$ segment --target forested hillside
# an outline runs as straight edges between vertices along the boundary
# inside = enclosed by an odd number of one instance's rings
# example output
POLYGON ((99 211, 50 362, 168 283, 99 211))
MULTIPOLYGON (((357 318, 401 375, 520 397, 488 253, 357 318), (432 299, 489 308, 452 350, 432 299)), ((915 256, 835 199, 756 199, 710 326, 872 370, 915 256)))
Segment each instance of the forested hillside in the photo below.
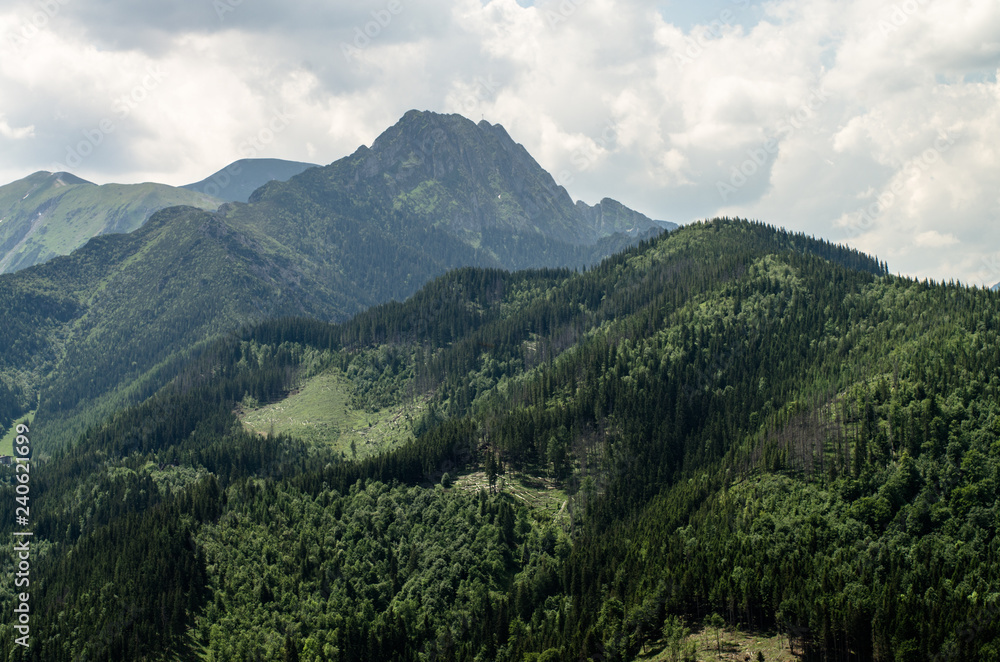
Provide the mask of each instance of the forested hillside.
MULTIPOLYGON (((586 266, 664 230, 664 226, 611 200, 593 207, 574 205, 566 192, 500 126, 476 125, 462 117, 412 112, 359 154, 322 168, 311 168, 284 182, 274 180, 257 190, 249 204, 229 203, 212 213, 190 207, 169 207, 131 234, 97 237, 72 254, 0 279, 0 385, 0 436, 9 429, 11 418, 35 411, 34 429, 40 449, 58 448, 121 407, 141 402, 175 376, 182 365, 216 338, 267 319, 296 314, 335 323, 378 303, 404 300, 434 278, 458 267, 586 266), (447 224, 435 221, 444 206, 454 212, 447 224), (568 234, 567 227, 582 228, 580 236, 568 234), (498 151, 508 155, 494 163, 498 151)), ((98 188, 79 179, 59 186, 49 180, 43 177, 47 192, 98 188)), ((24 192, 16 185, 7 192, 12 200, 24 192)), ((201 199, 200 193, 181 191, 188 198, 201 199)), ((41 192, 28 188, 28 203, 41 192)))
MULTIPOLYGON (((112 415, 33 468, 33 645, 27 657, 14 650, 11 626, 0 627, 4 659, 64 660, 631 660, 644 651, 681 651, 681 621, 694 628, 720 617, 728 627, 779 632, 806 660, 991 660, 1000 657, 1000 502, 1000 292, 893 277, 878 260, 838 246, 741 220, 715 219, 642 243, 583 271, 461 268, 433 281, 404 302, 379 305, 339 325, 295 317, 269 321, 207 346, 149 399, 112 415), (365 439, 384 417, 410 440, 387 451, 353 454, 307 419, 259 433, 244 422, 265 406, 279 412, 317 383, 341 385, 345 394, 308 401, 329 425, 357 425, 357 412, 369 412, 368 424, 352 431, 365 439)), ((13 474, 5 472, 0 521, 9 535, 15 501, 13 474)), ((14 589, 4 587, 0 608, 11 613, 14 589)))

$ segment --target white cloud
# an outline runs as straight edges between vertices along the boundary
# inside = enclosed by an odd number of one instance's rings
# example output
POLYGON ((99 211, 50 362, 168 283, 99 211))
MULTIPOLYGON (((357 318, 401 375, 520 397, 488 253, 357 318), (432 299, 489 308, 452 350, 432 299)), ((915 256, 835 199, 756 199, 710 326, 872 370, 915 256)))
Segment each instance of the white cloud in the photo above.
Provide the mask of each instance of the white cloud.
POLYGON ((959 239, 950 233, 946 234, 931 230, 918 234, 914 240, 915 244, 922 247, 935 248, 951 245, 959 243, 959 239))
POLYGON ((22 127, 11 127, 2 114, 0 114, 0 137, 7 138, 13 140, 21 140, 34 137, 34 126, 30 125, 22 127))
POLYGON ((525 8, 514 0, 369 0, 336 5, 315 0, 241 2, 220 16, 207 2, 149 4, 54 0, 58 9, 29 29, 37 4, 22 1, 0 12, 0 176, 13 178, 70 158, 107 119, 115 124, 75 170, 92 181, 153 179, 178 184, 195 181, 251 151, 261 155, 328 163, 371 141, 410 108, 455 112, 500 123, 576 196, 592 202, 607 194, 656 217, 683 222, 717 214, 744 215, 851 244, 877 254, 901 273, 976 282, 991 277, 983 265, 1000 250, 999 146, 1000 142, 1000 6, 993 0, 774 0, 761 5, 721 1, 675 9, 645 0, 543 0, 525 8), (166 74, 155 86, 144 85, 152 66, 166 74), (123 115, 122 98, 136 100, 123 115), (345 57, 344 43, 358 51, 345 57))

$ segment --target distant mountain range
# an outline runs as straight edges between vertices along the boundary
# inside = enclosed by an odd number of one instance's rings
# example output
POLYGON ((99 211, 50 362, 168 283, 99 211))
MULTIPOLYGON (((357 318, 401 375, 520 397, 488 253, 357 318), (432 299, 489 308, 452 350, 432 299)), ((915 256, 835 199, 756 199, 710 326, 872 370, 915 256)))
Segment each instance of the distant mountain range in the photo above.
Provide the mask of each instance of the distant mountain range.
MULTIPOLYGON (((590 263, 643 237, 676 228, 676 224, 651 219, 607 197, 593 207, 571 198, 500 125, 476 124, 460 116, 411 111, 373 143, 325 168, 310 163, 269 159, 242 159, 229 165, 203 180, 177 188, 157 183, 99 186, 68 173, 40 172, 0 188, 0 273, 16 271, 71 252, 96 235, 131 232, 162 208, 185 205, 212 211, 224 202, 248 202, 257 190, 270 183, 281 183, 314 169, 300 184, 308 188, 331 187, 352 198, 376 200, 390 212, 409 215, 494 258, 499 267, 514 268, 590 263)), ((266 201, 270 193, 262 191, 256 201, 266 201)), ((273 227, 266 231, 284 233, 287 229, 273 227)))
POLYGON ((285 181, 309 168, 319 167, 315 164, 277 159, 261 158, 263 159, 241 159, 229 165, 200 182, 185 185, 180 188, 186 189, 231 202, 247 202, 250 196, 256 189, 270 181, 285 181))
POLYGON ((129 185, 109 184, 99 186, 68 173, 53 173, 41 171, 0 188, 0 273, 16 271, 71 252, 93 237, 101 234, 130 232, 145 223, 153 213, 168 206, 187 205, 208 210, 216 209, 223 201, 206 195, 161 184, 149 183, 129 185))
POLYGON ((58 255, 67 255, 93 237, 103 234, 131 232, 147 221, 154 212, 171 206, 186 205, 208 210, 215 210, 224 202, 246 202, 254 190, 272 180, 283 181, 315 165, 276 159, 244 159, 235 162, 200 182, 179 187, 150 183, 130 185, 108 184, 99 186, 66 172, 54 173, 42 171, 0 188, 0 273, 8 273, 44 262, 58 255))
MULTIPOLYGON (((372 144, 328 166, 308 168, 286 182, 270 181, 255 191, 248 203, 229 202, 213 212, 190 204, 157 211, 140 229, 128 234, 97 236, 71 254, 0 278, 0 317, 11 321, 0 329, 0 424, 39 405, 34 428, 43 444, 66 440, 124 403, 143 399, 173 375, 177 365, 206 341, 265 318, 294 315, 338 321, 377 303, 409 297, 431 279, 455 268, 475 266, 509 270, 530 267, 583 267, 664 231, 664 225, 607 198, 594 207, 575 202, 501 127, 460 117, 412 111, 372 144)), ((101 188, 62 174, 60 189, 74 185, 89 191, 101 188)), ((184 189, 169 189, 199 199, 209 209, 218 201, 184 189)))

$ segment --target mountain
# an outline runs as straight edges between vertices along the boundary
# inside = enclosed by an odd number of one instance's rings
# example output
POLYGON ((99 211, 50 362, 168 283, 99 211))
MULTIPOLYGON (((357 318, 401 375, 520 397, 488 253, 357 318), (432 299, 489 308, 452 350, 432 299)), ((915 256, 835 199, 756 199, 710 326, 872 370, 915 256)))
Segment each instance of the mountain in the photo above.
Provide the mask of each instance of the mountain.
MULTIPOLYGON (((411 110, 375 140, 371 147, 361 147, 352 155, 323 168, 312 170, 292 180, 322 190, 360 199, 377 200, 386 207, 443 230, 496 258, 499 263, 511 269, 556 264, 575 264, 581 261, 580 247, 595 245, 600 239, 618 233, 637 238, 678 227, 671 223, 654 221, 608 198, 592 207, 572 199, 520 144, 514 142, 503 127, 482 121, 477 124, 461 116, 411 110)), ((266 186, 253 197, 255 201, 267 200, 271 192, 266 186)))
POLYGON ((998 283, 993 286, 992 290, 996 291, 1000 291, 1000 283, 998 283))
POLYGON ((16 271, 45 261, 57 255, 69 254, 92 237, 104 234, 129 232, 140 226, 157 210, 176 205, 189 205, 208 210, 215 210, 222 201, 212 197, 160 184, 147 183, 131 185, 109 184, 99 186, 68 173, 52 173, 41 171, 0 188, 0 273, 16 271))
MULTIPOLYGON (((379 304, 338 325, 304 318, 271 320, 209 344, 154 395, 91 426, 74 445, 33 463, 32 635, 25 659, 266 659, 543 661, 717 658, 722 645, 752 659, 767 644, 767 659, 994 660, 1000 655, 997 536, 1000 424, 998 293, 891 276, 878 260, 827 242, 736 219, 714 219, 642 242, 585 271, 460 268, 428 283, 406 301, 379 304)), ((0 536, 14 531, 15 490, 13 480, 0 486, 0 536)), ((12 657, 14 628, 2 624, 3 654, 12 657)), ((18 598, 11 589, 0 594, 0 609, 13 610, 18 598)))
POLYGON ((318 166, 314 164, 276 159, 254 158, 235 161, 202 181, 180 187, 186 189, 231 202, 247 202, 251 194, 262 185, 271 181, 283 182, 307 169, 318 166))
POLYGON ((501 268, 584 266, 663 231, 657 224, 611 200, 594 207, 573 204, 561 188, 550 199, 536 188, 552 179, 501 128, 456 117, 410 112, 371 147, 326 167, 309 168, 286 182, 271 181, 257 190, 249 203, 227 203, 213 213, 188 206, 163 209, 132 234, 99 236, 68 256, 0 278, 0 316, 11 321, 0 330, 0 426, 8 427, 13 418, 36 408, 35 430, 40 448, 57 448, 124 404, 145 400, 208 340, 274 316, 297 315, 338 322, 374 304, 407 298, 435 277, 462 266, 501 268), (416 157, 404 146, 426 146, 425 165, 408 165, 403 176, 393 154, 411 164, 416 157), (488 169, 490 150, 505 150, 496 169, 488 169), (431 202, 456 211, 451 217, 431 211, 431 202), (406 186, 381 186, 394 173, 406 186), (473 204, 477 190, 489 203, 473 204), (424 144, 432 136, 440 147, 424 144))

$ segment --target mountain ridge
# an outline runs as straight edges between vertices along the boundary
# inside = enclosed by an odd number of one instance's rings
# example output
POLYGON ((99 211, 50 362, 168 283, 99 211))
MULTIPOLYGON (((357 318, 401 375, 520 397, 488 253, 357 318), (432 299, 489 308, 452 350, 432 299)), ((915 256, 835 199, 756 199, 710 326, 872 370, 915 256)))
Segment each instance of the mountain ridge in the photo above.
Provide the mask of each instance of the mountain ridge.
POLYGON ((213 209, 223 200, 230 202, 260 202, 267 197, 270 184, 282 184, 312 170, 321 170, 307 181, 310 188, 334 187, 350 195, 380 198, 385 209, 408 214, 432 226, 442 228, 471 247, 509 268, 592 263, 608 252, 598 244, 620 246, 677 226, 673 222, 655 221, 607 197, 593 206, 573 199, 500 124, 475 123, 461 116, 411 110, 372 142, 328 166, 276 159, 241 159, 201 181, 175 188, 153 183, 133 185, 106 184, 98 186, 69 173, 40 172, 0 188, 0 272, 11 272, 70 252, 92 236, 110 232, 126 232, 142 225, 154 211, 177 204, 213 209), (23 200, 39 189, 64 189, 44 200, 46 206, 25 208, 23 200), (547 256, 541 261, 526 256, 533 254, 547 256), (612 235, 622 235, 623 239, 607 241, 612 235))
POLYGON ((184 658, 203 652, 229 660, 240 647, 267 660, 322 651, 344 662, 381 659, 626 660, 700 645, 703 659, 718 654, 713 628, 747 631, 747 645, 776 632, 805 659, 901 660, 994 660, 1000 626, 979 598, 995 595, 1000 417, 995 292, 891 276, 880 261, 847 247, 739 219, 712 219, 639 243, 587 270, 462 268, 432 280, 407 301, 384 303, 336 325, 300 318, 272 319, 216 341, 151 398, 93 426, 45 464, 35 537, 58 548, 61 561, 37 566, 38 660, 59 659, 67 643, 93 657, 184 658), (134 589, 104 604, 100 588, 116 581, 134 589), (374 429, 398 435, 379 448, 374 429), (303 405, 321 383, 329 396, 303 405), (294 401, 302 415, 284 421, 294 401), (256 418, 268 409, 282 420, 256 418))
POLYGON ((601 202, 593 208, 581 202, 574 202, 568 194, 501 125, 481 121, 477 124, 461 116, 410 110, 371 144, 321 170, 334 187, 376 196, 395 209, 407 211, 435 225, 440 224, 473 245, 484 241, 483 233, 500 229, 513 233, 537 234, 570 245, 592 245, 600 238, 620 231, 640 235, 650 231, 675 228, 675 224, 656 222, 630 209, 627 220, 619 219, 609 224, 602 223, 601 202))
POLYGON ((16 271, 71 252, 93 237, 103 234, 128 232, 142 226, 157 210, 180 204, 187 204, 206 209, 216 209, 222 201, 202 194, 155 183, 97 185, 70 173, 39 171, 23 179, 0 187, 0 273, 16 271))
POLYGON ((231 202, 246 202, 256 189, 270 181, 285 181, 307 169, 320 166, 310 163, 270 158, 248 158, 235 161, 198 182, 184 185, 180 187, 231 202))
POLYGON ((390 190, 407 193, 407 205, 369 181, 402 168, 425 133, 407 123, 429 119, 420 113, 403 124, 403 139, 389 131, 373 154, 382 158, 384 144, 401 146, 398 159, 383 158, 382 169, 350 157, 324 167, 309 168, 284 182, 271 181, 258 188, 247 203, 229 202, 212 212, 181 205, 160 210, 132 234, 98 236, 70 255, 0 278, 0 312, 19 321, 4 333, 10 350, 0 354, 0 380, 20 398, 17 416, 39 403, 36 426, 43 444, 60 445, 116 407, 145 396, 203 341, 276 315, 303 315, 338 322, 376 303, 407 298, 432 279, 458 267, 585 267, 664 229, 621 205, 606 200, 593 214, 585 234, 592 243, 569 243, 560 222, 578 222, 578 209, 563 191, 559 223, 528 226, 526 210, 537 197, 535 183, 552 179, 500 129, 477 127, 469 120, 432 116, 429 122, 458 127, 428 162, 421 181, 413 169, 400 179, 410 186, 390 190), (499 135, 508 151, 520 157, 501 178, 485 172, 476 187, 498 193, 509 214, 482 214, 478 233, 456 232, 456 216, 434 216, 435 205, 454 208, 463 224, 474 216, 466 186, 474 174, 489 168, 481 142, 499 135), (421 188, 440 192, 436 202, 412 192, 421 188), (36 347, 35 360, 25 362, 21 347, 36 347), (36 310, 23 308, 24 300, 41 295, 36 310), (467 166, 455 161, 459 153, 466 154, 467 166))

